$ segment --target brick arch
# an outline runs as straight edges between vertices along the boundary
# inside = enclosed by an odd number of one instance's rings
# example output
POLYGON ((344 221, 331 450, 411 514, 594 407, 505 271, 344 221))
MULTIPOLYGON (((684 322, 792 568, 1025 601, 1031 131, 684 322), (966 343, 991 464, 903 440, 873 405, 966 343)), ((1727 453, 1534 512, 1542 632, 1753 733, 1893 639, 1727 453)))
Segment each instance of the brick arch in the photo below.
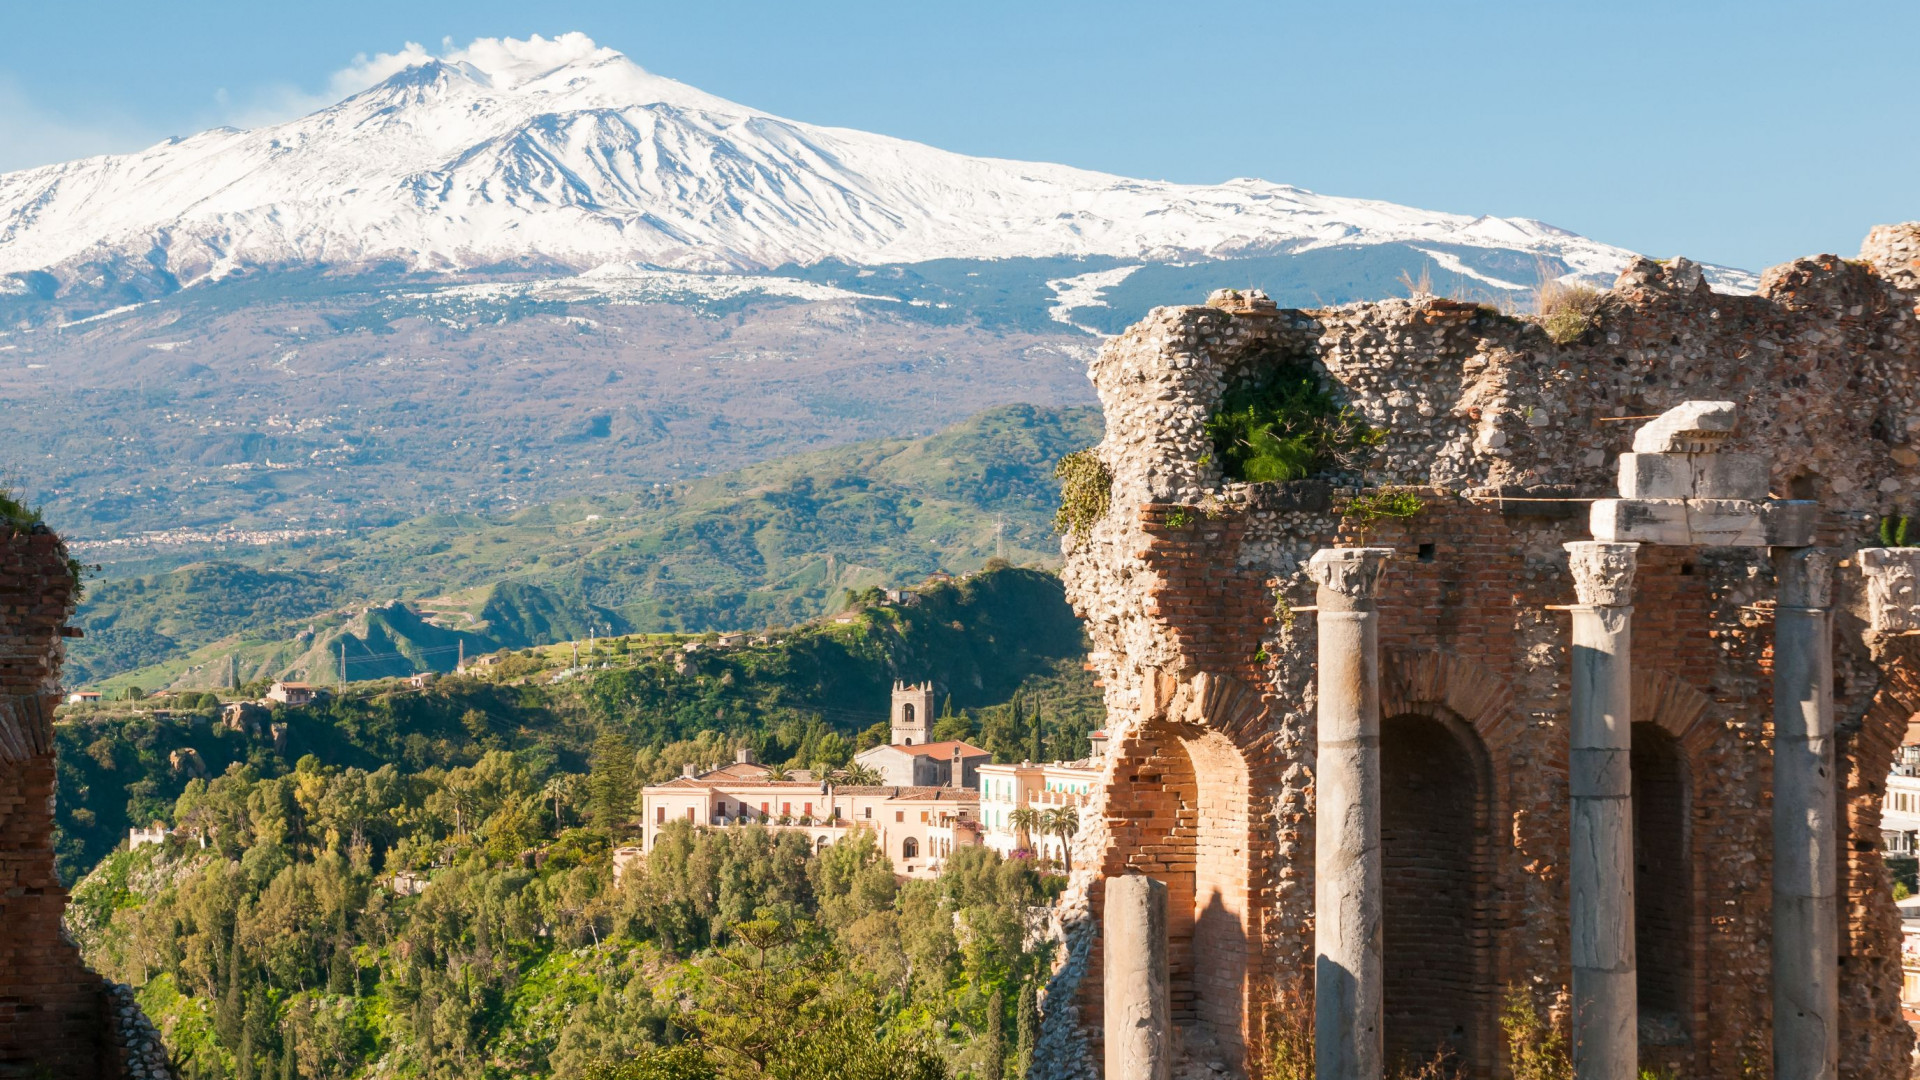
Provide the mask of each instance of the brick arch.
POLYGON ((1893 1045, 1897 1057, 1913 1044, 1896 993, 1902 979, 1899 952, 1901 925, 1885 881, 1884 840, 1880 831, 1886 782, 1899 748, 1920 721, 1920 636, 1882 635, 1869 638, 1872 662, 1881 679, 1856 728, 1844 723, 1847 713, 1841 712, 1836 754, 1841 804, 1843 963, 1854 973, 1842 982, 1843 1005, 1840 1018, 1841 1072, 1863 1074, 1860 1062, 1871 1060, 1876 1046, 1893 1045))
MULTIPOLYGON (((1208 1055, 1240 1070, 1261 1011, 1257 988, 1265 985, 1269 965, 1260 948, 1267 889, 1263 883, 1275 863, 1270 803, 1285 756, 1272 747, 1271 712, 1262 692, 1233 676, 1204 672, 1181 678, 1166 672, 1148 672, 1140 719, 1111 746, 1101 828, 1105 833, 1099 877, 1141 872, 1168 885, 1169 960, 1174 1018, 1189 1038, 1212 1044, 1208 1055)), ((1091 977, 1082 985, 1083 1009, 1098 1016, 1098 978, 1091 977)), ((1104 898, 1097 886, 1088 893, 1097 919, 1104 898)))
POLYGON ((1499 754, 1510 746, 1527 725, 1513 711, 1511 688, 1505 679, 1474 659, 1442 650, 1385 650, 1381 663, 1381 716, 1416 714, 1456 718, 1470 727, 1490 754, 1499 754))

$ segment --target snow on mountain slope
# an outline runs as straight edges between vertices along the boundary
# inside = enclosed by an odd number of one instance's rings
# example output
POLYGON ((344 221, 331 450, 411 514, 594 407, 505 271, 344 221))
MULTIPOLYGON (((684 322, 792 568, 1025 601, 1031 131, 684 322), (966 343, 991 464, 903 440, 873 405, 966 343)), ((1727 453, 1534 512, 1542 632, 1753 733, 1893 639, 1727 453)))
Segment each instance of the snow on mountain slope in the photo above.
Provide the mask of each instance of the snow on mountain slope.
POLYGON ((1078 255, 1164 260, 1275 254, 1336 245, 1412 242, 1538 253, 1583 274, 1611 274, 1629 253, 1532 220, 1450 215, 1247 179, 1207 186, 1141 181, 1054 165, 968 157, 897 139, 786 120, 720 99, 647 71, 576 33, 553 39, 487 41, 443 58, 426 57, 367 90, 301 119, 247 131, 218 129, 146 149, 0 175, 0 274, 55 269, 115 258, 150 263, 187 284, 243 266, 350 266, 396 261, 425 271, 526 263, 580 269, 625 262, 707 273, 832 260, 868 264, 955 258, 1078 255))

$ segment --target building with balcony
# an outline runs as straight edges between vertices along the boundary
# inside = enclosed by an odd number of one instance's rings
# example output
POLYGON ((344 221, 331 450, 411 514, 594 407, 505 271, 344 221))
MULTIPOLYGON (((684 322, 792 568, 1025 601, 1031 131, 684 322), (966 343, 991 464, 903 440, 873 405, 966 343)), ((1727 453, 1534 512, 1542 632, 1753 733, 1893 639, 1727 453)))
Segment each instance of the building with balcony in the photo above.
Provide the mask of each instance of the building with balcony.
POLYGON ((955 846, 979 842, 977 793, 948 786, 902 785, 846 786, 797 770, 776 781, 768 767, 750 762, 744 753, 734 764, 702 771, 689 767, 679 778, 642 789, 643 849, 651 850, 663 830, 674 821, 687 821, 698 827, 761 826, 804 833, 817 850, 859 830, 869 830, 902 877, 936 877, 955 846))
POLYGON ((1079 813, 1087 805, 1104 763, 1096 755, 1076 761, 1051 763, 983 764, 978 769, 979 814, 984 844, 1006 857, 1023 850, 1054 864, 1063 864, 1064 838, 1043 828, 1021 827, 1017 811, 1025 807, 1042 814, 1067 806, 1079 813))

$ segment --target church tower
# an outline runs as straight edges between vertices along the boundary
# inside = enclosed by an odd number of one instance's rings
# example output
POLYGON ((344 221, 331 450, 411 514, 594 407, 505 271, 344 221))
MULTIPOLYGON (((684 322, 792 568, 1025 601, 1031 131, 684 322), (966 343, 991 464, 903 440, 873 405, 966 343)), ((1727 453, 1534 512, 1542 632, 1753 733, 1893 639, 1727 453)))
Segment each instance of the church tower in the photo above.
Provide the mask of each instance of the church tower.
POLYGON ((912 686, 896 680, 892 692, 890 745, 924 745, 929 742, 933 716, 933 684, 928 682, 912 686))

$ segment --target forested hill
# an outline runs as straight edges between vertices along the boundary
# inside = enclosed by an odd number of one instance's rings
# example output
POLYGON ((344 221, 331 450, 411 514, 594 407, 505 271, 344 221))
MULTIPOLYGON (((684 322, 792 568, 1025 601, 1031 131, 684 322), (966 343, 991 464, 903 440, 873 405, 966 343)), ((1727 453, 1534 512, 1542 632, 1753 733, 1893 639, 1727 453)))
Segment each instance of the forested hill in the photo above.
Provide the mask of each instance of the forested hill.
POLYGON ((941 721, 940 738, 972 738, 1007 761, 1039 751, 1052 757, 1077 757, 1086 751, 1085 733, 1103 721, 1098 693, 1081 667, 1084 637, 1056 576, 1044 571, 998 564, 962 580, 935 582, 911 594, 912 603, 885 603, 876 591, 856 595, 853 622, 817 624, 734 647, 679 635, 630 635, 580 643, 583 671, 568 672, 574 655, 570 644, 497 654, 476 675, 443 678, 422 692, 394 680, 358 682, 310 707, 276 707, 254 733, 226 731, 217 719, 219 699, 212 693, 67 708, 58 726, 60 865, 70 881, 125 837, 127 827, 165 818, 191 779, 244 765, 260 776, 281 775, 308 753, 327 765, 373 770, 390 762, 412 771, 470 765, 489 749, 512 750, 554 776, 584 770, 595 739, 610 732, 629 740, 647 778, 666 778, 684 763, 731 759, 733 747, 752 746, 766 762, 843 765, 857 748, 881 740, 893 680, 931 680, 952 716, 941 721), (277 750, 268 734, 273 723, 286 723, 286 743, 277 750))
POLYGON ((242 680, 287 673, 316 678, 332 677, 322 666, 345 645, 354 679, 452 667, 463 644, 469 654, 588 636, 636 632, 753 629, 803 621, 836 609, 849 589, 913 584, 936 570, 971 571, 998 554, 1016 562, 1051 566, 1059 556, 1050 520, 1059 490, 1051 472, 1059 457, 1099 440, 1098 411, 1020 406, 988 410, 929 437, 872 441, 787 457, 686 485, 539 505, 505 517, 434 515, 363 533, 182 565, 108 563, 75 620, 87 633, 70 651, 65 681, 73 687, 213 687, 238 668, 242 680))
POLYGON ((1103 713, 1082 661, 1082 633, 1053 574, 997 564, 962 580, 931 583, 904 602, 869 591, 854 596, 856 616, 738 645, 666 635, 628 635, 569 646, 496 653, 478 674, 443 677, 421 690, 394 679, 354 684, 307 707, 278 707, 228 731, 212 694, 65 708, 57 724, 60 869, 75 884, 68 924, 93 968, 134 986, 184 1077, 194 1080, 577 1077, 605 1080, 956 1080, 1021 1075, 1034 1043, 1037 993, 1053 964, 1053 943, 1029 934, 1028 912, 1064 884, 1034 860, 963 847, 939 881, 903 881, 866 834, 817 851, 805 836, 753 825, 696 831, 676 822, 655 849, 614 881, 610 848, 633 837, 639 786, 753 747, 766 762, 829 772, 883 737, 891 681, 933 679, 941 706, 935 737, 973 739, 1001 758, 1080 756, 1103 713), (126 826, 157 821, 176 830, 169 840, 128 851, 126 826))

